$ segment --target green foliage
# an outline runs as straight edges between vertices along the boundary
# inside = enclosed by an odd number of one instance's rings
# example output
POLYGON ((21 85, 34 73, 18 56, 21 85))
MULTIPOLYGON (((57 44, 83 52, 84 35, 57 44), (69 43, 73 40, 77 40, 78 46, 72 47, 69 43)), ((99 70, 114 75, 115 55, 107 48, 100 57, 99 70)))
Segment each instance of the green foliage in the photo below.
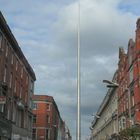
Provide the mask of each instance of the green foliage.
POLYGON ((138 127, 130 127, 132 128, 127 128, 123 130, 120 132, 120 136, 123 137, 133 140, 136 140, 137 137, 140 137, 140 128, 138 127))

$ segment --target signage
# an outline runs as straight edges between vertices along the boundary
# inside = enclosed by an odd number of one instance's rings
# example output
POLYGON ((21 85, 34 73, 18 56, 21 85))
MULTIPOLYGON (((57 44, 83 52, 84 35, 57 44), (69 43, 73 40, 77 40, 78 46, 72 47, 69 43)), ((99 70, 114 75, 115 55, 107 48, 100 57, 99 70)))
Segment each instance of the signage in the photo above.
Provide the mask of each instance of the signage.
POLYGON ((18 134, 14 134, 13 137, 13 139, 17 140, 20 139, 20 135, 18 134))

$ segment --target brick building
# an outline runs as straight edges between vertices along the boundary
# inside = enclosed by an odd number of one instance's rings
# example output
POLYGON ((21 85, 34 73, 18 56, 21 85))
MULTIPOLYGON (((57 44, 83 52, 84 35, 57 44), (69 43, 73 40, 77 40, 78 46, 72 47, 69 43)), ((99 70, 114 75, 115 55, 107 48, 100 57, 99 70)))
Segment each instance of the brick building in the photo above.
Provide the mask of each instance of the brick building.
POLYGON ((61 118, 58 108, 53 98, 53 97, 45 95, 34 95, 33 98, 33 115, 34 113, 33 122, 33 140, 64 140, 65 138, 65 124, 61 118))
POLYGON ((132 125, 140 124, 140 82, 140 19, 138 19, 137 24, 136 33, 136 37, 135 42, 131 39, 129 40, 128 45, 128 50, 126 54, 123 49, 124 48, 120 48, 119 54, 118 73, 118 82, 119 86, 117 90, 118 90, 118 109, 119 125, 119 129, 120 131, 132 125))
POLYGON ((119 48, 119 55, 118 68, 115 74, 115 81, 109 83, 115 84, 117 85, 115 89, 112 87, 107 91, 115 90, 114 94, 112 94, 108 95, 109 99, 106 99, 108 94, 108 91, 107 93, 103 101, 98 110, 92 123, 91 131, 91 135, 90 139, 93 140, 103 139, 118 138, 118 133, 123 130, 130 127, 135 126, 139 126, 140 128, 140 19, 137 20, 137 21, 135 42, 131 38, 128 43, 128 49, 126 54, 124 48, 119 48), (114 110, 116 107, 115 118, 115 123, 110 125, 112 129, 108 129, 109 127, 109 122, 113 122, 113 113, 114 112, 110 111, 112 108, 112 106, 114 110), (112 102, 113 104, 114 100, 115 99, 116 103, 117 103, 114 107, 111 103, 110 107, 108 104, 112 102), (116 133, 112 133, 113 127, 118 131, 113 131, 116 133), (105 138, 105 133, 111 136, 105 138), (114 95, 115 98, 113 100, 110 95, 114 95), (107 125, 104 125, 106 121, 107 125), (107 121, 106 118, 108 118, 107 121), (106 112, 104 111, 107 110, 106 112))
POLYGON ((34 82, 36 79, 34 72, 31 67, 20 48, 15 38, 5 20, 1 12, 0 13, 0 140, 5 140, 9 139, 16 140, 27 140, 25 139, 31 140, 32 138, 32 114, 31 105, 32 97, 34 90, 34 82))

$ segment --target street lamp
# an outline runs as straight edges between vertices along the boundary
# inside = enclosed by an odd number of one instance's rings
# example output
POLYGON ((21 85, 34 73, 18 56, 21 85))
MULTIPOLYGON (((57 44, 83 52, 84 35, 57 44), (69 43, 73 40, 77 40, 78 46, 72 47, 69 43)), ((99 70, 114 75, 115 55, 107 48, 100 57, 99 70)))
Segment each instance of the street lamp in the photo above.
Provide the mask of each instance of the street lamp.
MULTIPOLYGON (((130 98, 130 92, 128 88, 126 88, 126 89, 128 93, 128 105, 129 113, 129 117, 130 125, 132 125, 132 119, 131 114, 131 110, 130 101, 131 103, 130 98)), ((107 87, 110 88, 115 88, 119 87, 119 84, 108 80, 103 80, 103 83, 107 83, 107 87)), ((117 97, 118 99, 118 94, 117 97)), ((117 114, 117 116, 118 116, 118 115, 117 114)), ((118 120, 118 117, 117 118, 118 120)))
MULTIPOLYGON (((103 83, 106 83, 108 85, 105 87, 110 88, 111 88, 115 89, 119 87, 119 84, 115 82, 107 80, 103 80, 103 83)), ((118 95, 116 96, 117 98, 117 133, 119 131, 119 127, 118 114, 118 95)), ((115 127, 114 126, 114 128, 115 128, 115 127)))
MULTIPOLYGON (((93 114, 91 115, 97 119, 100 119, 100 116, 96 114, 93 114)), ((91 129, 89 130, 93 130, 93 127, 92 126, 88 127, 91 129)), ((95 120, 96 119, 94 119, 91 124, 93 124, 95 120)))
POLYGON ((107 83, 107 87, 110 88, 116 88, 120 85, 119 84, 108 80, 103 80, 103 83, 107 83))
POLYGON ((57 128, 57 125, 51 125, 56 128, 57 128))
POLYGON ((98 119, 100 118, 100 116, 96 114, 91 115, 95 117, 98 119))
POLYGON ((93 130, 93 127, 91 126, 88 128, 91 130, 93 130))

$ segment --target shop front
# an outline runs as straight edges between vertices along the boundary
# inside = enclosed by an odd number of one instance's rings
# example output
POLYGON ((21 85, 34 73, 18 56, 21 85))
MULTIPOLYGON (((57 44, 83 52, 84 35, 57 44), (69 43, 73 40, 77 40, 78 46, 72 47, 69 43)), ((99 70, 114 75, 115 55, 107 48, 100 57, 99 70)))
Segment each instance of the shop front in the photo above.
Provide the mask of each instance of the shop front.
POLYGON ((0 140, 11 140, 11 133, 12 127, 11 122, 5 119, 2 115, 1 113, 0 116, 0 140))

